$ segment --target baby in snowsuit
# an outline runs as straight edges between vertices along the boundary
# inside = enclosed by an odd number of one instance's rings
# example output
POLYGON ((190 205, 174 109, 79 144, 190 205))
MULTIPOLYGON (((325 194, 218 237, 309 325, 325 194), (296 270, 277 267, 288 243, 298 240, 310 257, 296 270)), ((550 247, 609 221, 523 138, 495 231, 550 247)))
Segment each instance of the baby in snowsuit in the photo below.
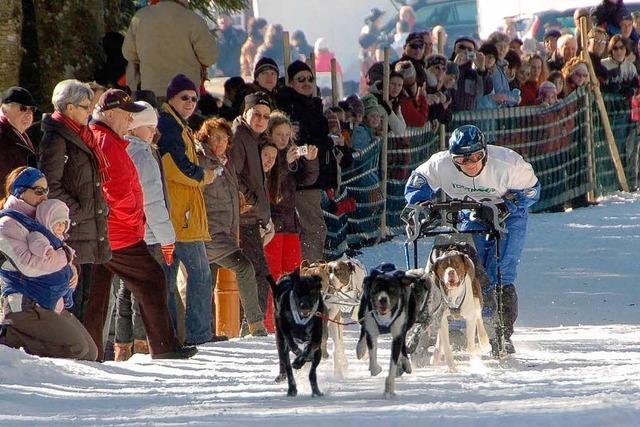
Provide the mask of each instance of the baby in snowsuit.
MULTIPOLYGON (((65 233, 69 230, 70 224, 69 209, 65 203, 57 199, 49 199, 42 202, 37 206, 35 220, 45 227, 55 235, 60 241, 65 241, 65 233)), ((37 257, 46 258, 52 257, 56 252, 50 239, 43 234, 37 231, 32 231, 27 236, 28 247, 31 253, 37 257)), ((59 313, 65 308, 70 308, 73 303, 73 289, 69 288, 67 291, 57 302, 54 310, 59 313)), ((71 248, 65 245, 70 261, 68 265, 64 267, 64 274, 68 272, 74 252, 71 248)))

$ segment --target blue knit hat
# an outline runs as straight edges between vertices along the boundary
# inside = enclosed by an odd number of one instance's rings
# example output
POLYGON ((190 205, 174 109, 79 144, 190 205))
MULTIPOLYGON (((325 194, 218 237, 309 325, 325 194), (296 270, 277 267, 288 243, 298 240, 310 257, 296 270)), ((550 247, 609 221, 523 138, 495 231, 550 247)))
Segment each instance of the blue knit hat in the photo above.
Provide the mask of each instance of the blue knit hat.
POLYGON ((11 183, 10 191, 12 195, 18 198, 27 190, 31 188, 38 180, 46 176, 38 169, 32 167, 28 167, 21 171, 17 176, 12 184, 11 183))
POLYGON ((198 88, 196 86, 193 81, 183 74, 177 74, 171 81, 167 89, 167 94, 166 99, 169 100, 179 93, 185 90, 188 90, 196 92, 196 96, 199 96, 198 88))

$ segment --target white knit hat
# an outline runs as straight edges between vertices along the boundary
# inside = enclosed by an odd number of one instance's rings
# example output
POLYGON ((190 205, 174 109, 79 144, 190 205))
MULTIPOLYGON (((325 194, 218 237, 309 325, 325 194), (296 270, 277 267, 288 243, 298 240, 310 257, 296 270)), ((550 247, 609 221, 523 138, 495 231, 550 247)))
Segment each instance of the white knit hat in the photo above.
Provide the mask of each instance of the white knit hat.
POLYGON ((158 120, 158 116, 156 111, 150 104, 145 101, 136 101, 135 104, 144 107, 145 109, 137 113, 132 114, 133 119, 129 125, 128 129, 131 130, 143 126, 157 126, 158 120))

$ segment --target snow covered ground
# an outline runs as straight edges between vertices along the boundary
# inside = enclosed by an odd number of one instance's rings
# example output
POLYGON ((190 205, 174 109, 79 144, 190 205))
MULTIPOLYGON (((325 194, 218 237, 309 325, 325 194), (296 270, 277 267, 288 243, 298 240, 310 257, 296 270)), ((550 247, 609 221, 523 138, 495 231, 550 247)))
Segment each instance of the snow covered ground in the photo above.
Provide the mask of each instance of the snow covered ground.
MULTIPOLYGON (((204 345, 193 360, 152 362, 148 356, 134 356, 129 362, 102 364, 38 358, 7 348, 0 348, 0 425, 125 425, 306 426, 415 426, 420 423, 442 426, 636 426, 640 424, 640 249, 640 194, 617 194, 596 207, 560 214, 544 214, 531 216, 528 243, 522 261, 519 280, 520 316, 514 339, 518 354, 500 363, 486 358, 480 363, 459 357, 459 373, 449 374, 441 367, 414 368, 414 373, 398 380, 396 400, 381 399, 385 376, 370 377, 365 363, 354 358, 356 331, 352 326, 346 336, 350 368, 345 379, 334 379, 331 362, 324 361, 319 367, 319 383, 326 396, 312 399, 304 372, 298 376, 299 397, 286 398, 286 385, 273 383, 277 370, 277 357, 272 337, 261 339, 236 339, 227 343, 204 345)), ((361 258, 369 268, 382 260, 404 265, 400 239, 366 250, 361 258)), ((378 357, 386 363, 389 353, 386 339, 378 357)))

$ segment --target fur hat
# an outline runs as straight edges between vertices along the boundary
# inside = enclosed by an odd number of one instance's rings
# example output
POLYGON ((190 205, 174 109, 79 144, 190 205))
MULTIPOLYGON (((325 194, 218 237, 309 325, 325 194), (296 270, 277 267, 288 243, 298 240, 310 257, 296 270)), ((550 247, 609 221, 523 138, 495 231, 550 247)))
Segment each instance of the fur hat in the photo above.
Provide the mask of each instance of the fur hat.
POLYGON ((166 95, 166 99, 169 100, 175 96, 179 93, 185 90, 194 91, 198 97, 199 93, 198 89, 193 81, 183 74, 177 74, 171 81, 168 86, 166 95))
POLYGON ((135 129, 142 126, 157 126, 158 121, 158 117, 157 113, 151 104, 145 101, 136 101, 135 104, 144 108, 145 109, 141 111, 132 115, 133 118, 129 125, 128 129, 130 130, 135 129))
POLYGON ((416 72, 415 68, 411 62, 407 60, 403 60, 396 63, 395 67, 395 71, 401 73, 404 79, 404 87, 412 86, 416 81, 416 72))
POLYGON ((312 70, 306 63, 299 60, 296 60, 289 65, 287 69, 287 74, 290 81, 294 78, 297 73, 304 71, 308 71, 312 73, 312 70))

